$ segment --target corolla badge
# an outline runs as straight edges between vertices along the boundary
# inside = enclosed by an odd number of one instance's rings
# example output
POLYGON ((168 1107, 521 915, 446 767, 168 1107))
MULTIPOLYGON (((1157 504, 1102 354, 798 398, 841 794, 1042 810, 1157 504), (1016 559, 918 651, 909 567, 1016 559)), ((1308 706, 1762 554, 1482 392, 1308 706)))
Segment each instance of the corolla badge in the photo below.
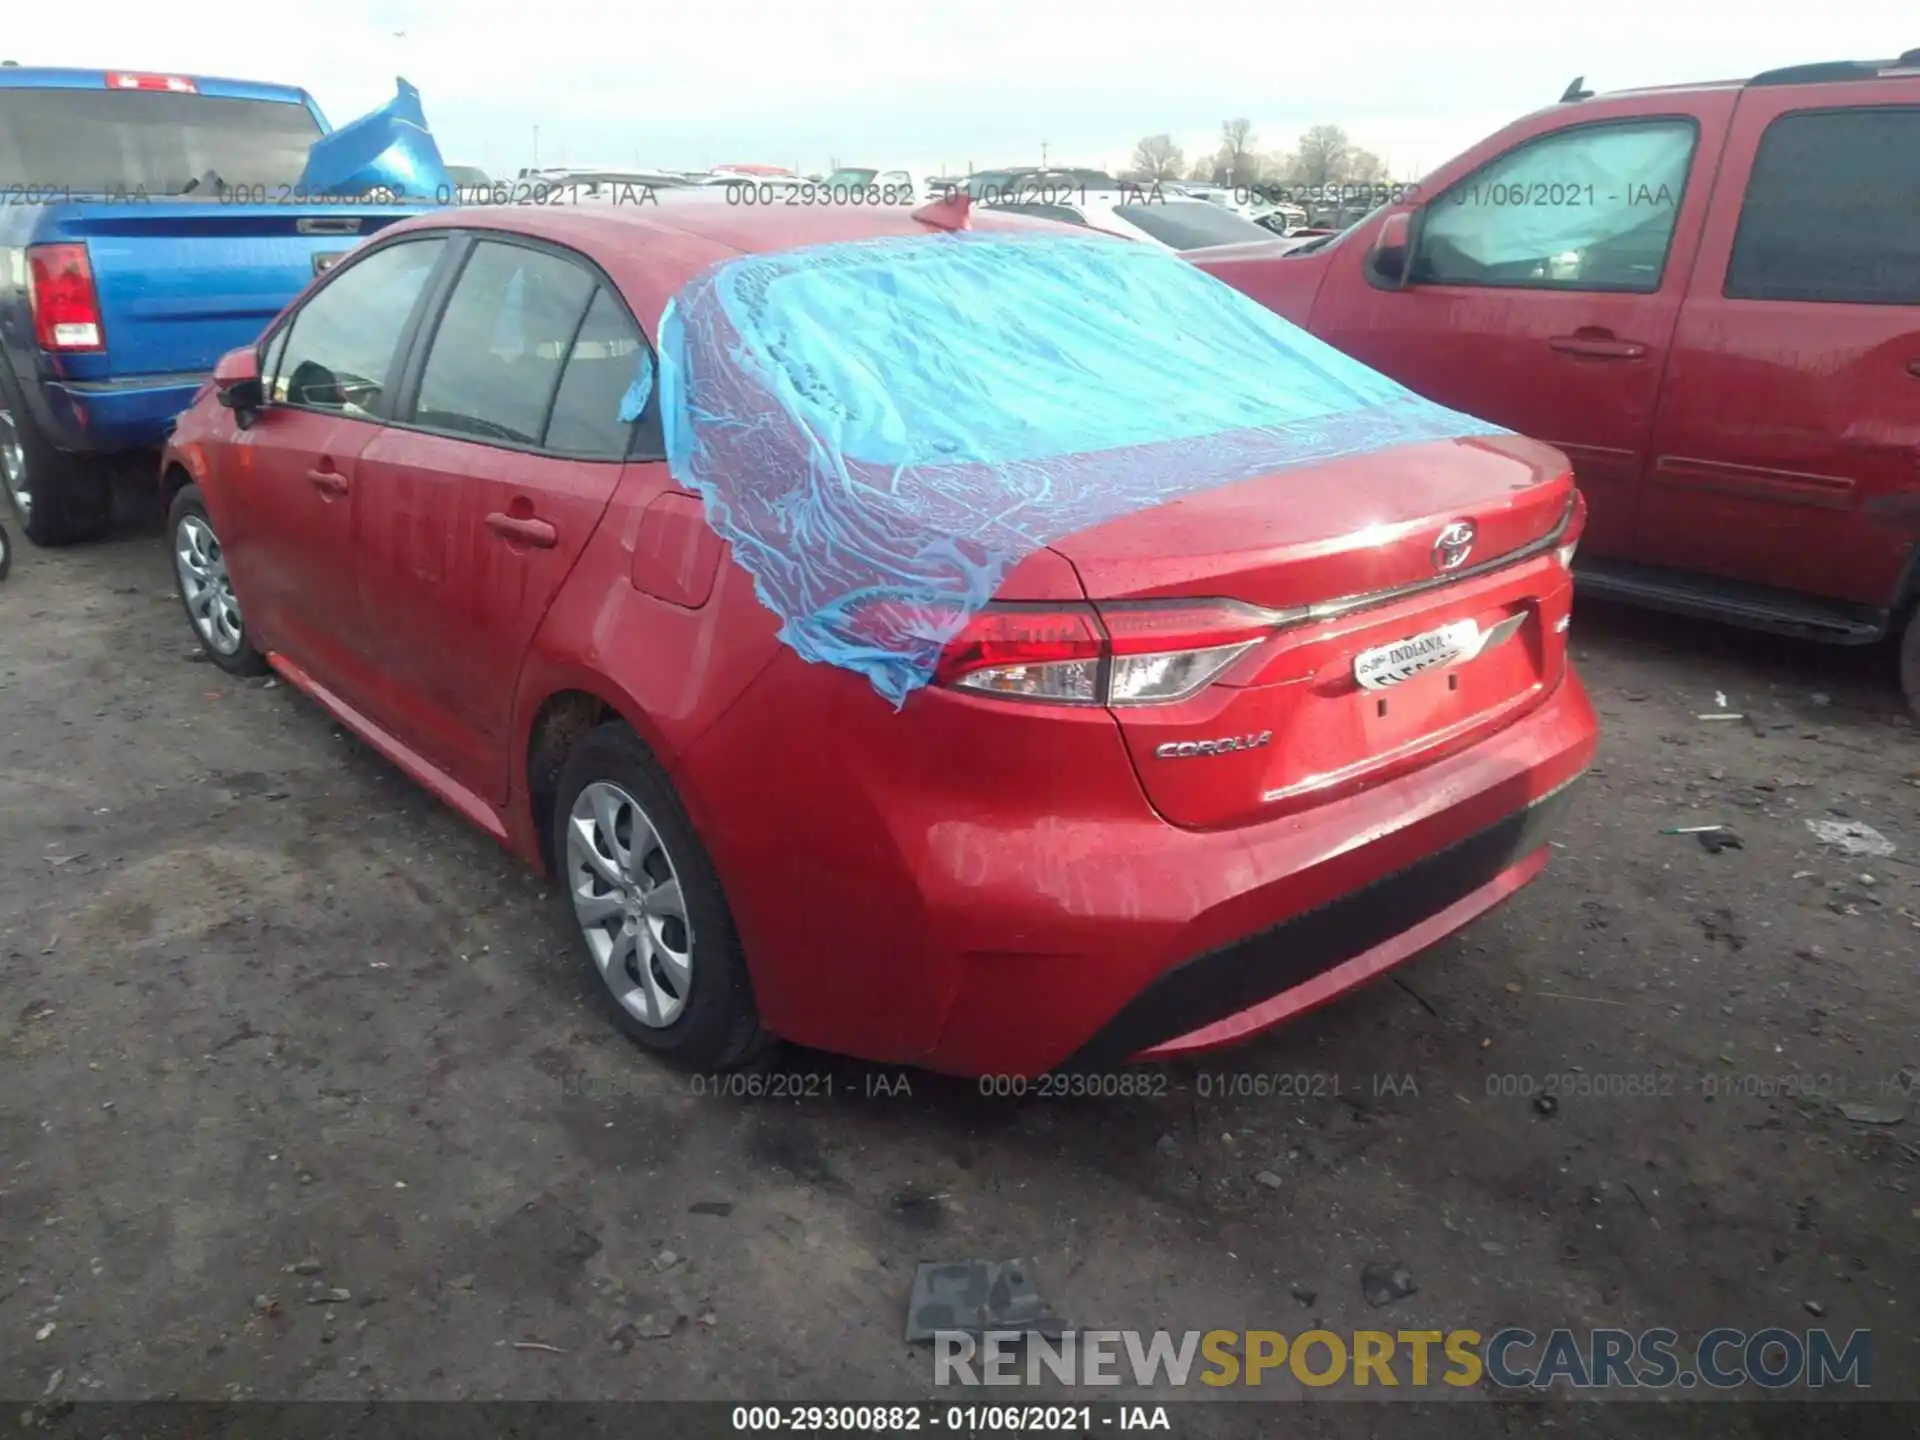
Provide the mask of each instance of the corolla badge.
POLYGON ((1458 520, 1447 525, 1435 540, 1432 550, 1433 565, 1436 571, 1447 572, 1460 568, 1470 555, 1477 529, 1471 520, 1458 520))
POLYGON ((1164 743, 1155 748, 1155 758, 1186 758, 1217 755, 1260 748, 1269 744, 1272 738, 1272 730, 1207 740, 1164 743))

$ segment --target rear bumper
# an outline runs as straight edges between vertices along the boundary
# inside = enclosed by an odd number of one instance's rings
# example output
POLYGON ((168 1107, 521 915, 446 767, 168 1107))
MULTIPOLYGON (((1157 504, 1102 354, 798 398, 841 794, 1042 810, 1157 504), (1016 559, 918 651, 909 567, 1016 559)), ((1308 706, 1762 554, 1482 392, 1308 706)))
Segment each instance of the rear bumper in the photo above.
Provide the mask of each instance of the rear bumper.
POLYGON ((107 454, 157 449, 163 445, 176 417, 191 404, 206 375, 197 373, 177 373, 100 381, 42 380, 30 401, 44 430, 57 449, 73 453, 107 454))
MULTIPOLYGON (((1030 930, 1020 952, 936 951, 931 968, 949 1002, 920 1064, 950 1073, 1026 1075, 1192 1053, 1239 1041, 1338 995, 1429 946, 1509 896, 1545 868, 1547 838, 1594 753, 1598 729, 1589 700, 1571 667, 1559 689, 1534 712, 1468 750, 1374 789, 1257 827, 1221 832, 1180 831, 1160 824, 1122 859, 1114 853, 1079 887, 1071 923, 1055 918, 1045 942, 1030 930)), ((943 900, 962 901, 965 885, 944 897, 932 876, 922 878, 938 933, 963 934, 969 927, 957 904, 938 922, 943 900)), ((1032 874, 1055 868, 1037 832, 1032 874)))

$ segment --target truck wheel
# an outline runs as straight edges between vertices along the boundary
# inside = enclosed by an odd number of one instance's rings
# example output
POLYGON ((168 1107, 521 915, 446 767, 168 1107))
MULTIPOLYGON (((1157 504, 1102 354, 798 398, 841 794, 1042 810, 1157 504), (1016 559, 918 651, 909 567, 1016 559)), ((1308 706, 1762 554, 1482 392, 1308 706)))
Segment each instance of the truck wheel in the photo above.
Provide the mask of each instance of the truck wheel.
POLYGON ((553 868, 595 976, 595 987, 624 1033, 653 1053, 687 1067, 718 1070, 740 1066, 763 1050, 771 1039, 761 1028, 742 949, 717 875, 669 780, 636 736, 624 724, 608 722, 582 736, 566 758, 559 776, 552 832, 553 868))
POLYGON ((1909 609, 1900 652, 1899 666, 1901 686, 1906 700, 1916 720, 1920 720, 1920 602, 1909 609))
POLYGON ((0 368, 0 480, 27 536, 41 546, 56 546, 96 538, 107 530, 111 517, 111 484, 106 468, 91 459, 63 454, 46 442, 21 401, 11 376, 0 368))

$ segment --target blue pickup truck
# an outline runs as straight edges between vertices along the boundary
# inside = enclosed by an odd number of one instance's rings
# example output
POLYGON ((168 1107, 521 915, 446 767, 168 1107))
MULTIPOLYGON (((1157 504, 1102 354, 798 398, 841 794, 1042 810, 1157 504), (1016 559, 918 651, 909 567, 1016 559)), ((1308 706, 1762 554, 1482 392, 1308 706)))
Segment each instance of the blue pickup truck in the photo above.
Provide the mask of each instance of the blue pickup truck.
POLYGON ((447 199, 450 186, 412 88, 402 81, 395 102, 335 131, 307 92, 295 87, 192 76, 22 67, 0 64, 0 478, 28 536, 43 546, 89 539, 105 530, 111 513, 111 459, 156 450, 221 354, 252 339, 317 273, 384 226, 447 199))

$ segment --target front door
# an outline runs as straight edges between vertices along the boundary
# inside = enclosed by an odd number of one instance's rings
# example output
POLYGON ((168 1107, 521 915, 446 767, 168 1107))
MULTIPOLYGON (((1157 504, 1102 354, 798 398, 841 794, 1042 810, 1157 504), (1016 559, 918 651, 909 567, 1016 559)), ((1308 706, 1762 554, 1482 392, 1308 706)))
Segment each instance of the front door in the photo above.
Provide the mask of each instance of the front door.
POLYGON ((356 494, 366 544, 359 572, 360 606, 370 619, 380 682, 373 712, 378 722, 469 791, 497 804, 507 793, 509 734, 518 672, 539 625, 599 522, 622 475, 633 426, 619 418, 623 399, 645 357, 644 341, 618 295, 580 261, 547 248, 487 238, 474 244, 396 418, 361 454, 356 494))
POLYGON ((1364 259, 1331 273, 1311 316, 1314 333, 1430 399, 1553 445, 1567 453, 1590 506, 1585 546, 1596 553, 1625 553, 1633 535, 1636 491, 1647 453, 1668 346, 1685 287, 1719 133, 1703 137, 1696 117, 1599 117, 1524 139, 1442 190, 1419 211, 1407 286, 1396 291, 1371 283, 1364 259))
POLYGON ((218 460, 242 499, 224 545, 249 626, 267 648, 284 654, 325 686, 348 696, 365 669, 365 637, 359 622, 355 491, 360 453, 380 431, 400 340, 447 242, 431 237, 384 246, 342 266, 269 334, 262 371, 268 400, 247 430, 235 430, 218 460))

